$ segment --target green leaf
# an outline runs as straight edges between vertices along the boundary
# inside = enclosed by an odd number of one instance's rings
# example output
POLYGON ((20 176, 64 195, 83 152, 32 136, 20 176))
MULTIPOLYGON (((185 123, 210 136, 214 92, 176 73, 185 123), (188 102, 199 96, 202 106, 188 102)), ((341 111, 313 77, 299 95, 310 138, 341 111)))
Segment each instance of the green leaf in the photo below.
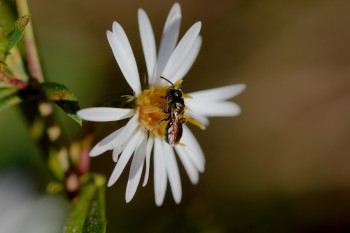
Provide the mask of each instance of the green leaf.
POLYGON ((68 88, 61 84, 56 83, 46 82, 47 83, 40 84, 40 88, 43 93, 46 97, 49 100, 53 102, 59 106, 63 111, 67 113, 67 115, 81 125, 82 124, 82 120, 81 119, 76 113, 80 108, 78 102, 78 101, 74 94, 68 88))
POLYGON ((17 92, 17 89, 12 87, 8 88, 7 87, 3 88, 1 86, 1 82, 0 85, 0 99, 4 98, 4 97, 8 96, 17 92))
POLYGON ((17 94, 18 93, 14 93, 9 95, 8 95, 0 99, 0 111, 9 107, 19 104, 22 100, 17 94))
POLYGON ((13 78, 27 82, 28 82, 29 78, 19 50, 18 51, 18 47, 14 47, 11 51, 11 52, 7 58, 6 63, 4 66, 7 75, 13 78))
POLYGON ((89 182, 82 186, 80 194, 75 201, 68 216, 63 232, 66 233, 76 232, 77 233, 83 232, 85 233, 89 232, 94 233, 106 233, 105 204, 105 200, 104 202, 105 194, 105 178, 99 175, 93 175, 89 182))
POLYGON ((8 43, 7 48, 5 52, 5 57, 9 54, 11 49, 20 41, 23 35, 25 28, 29 22, 31 18, 31 14, 27 14, 19 18, 15 23, 14 29, 7 35, 8 43))
POLYGON ((5 62, 1 60, 2 58, 3 60, 3 56, 6 50, 7 50, 7 46, 8 42, 6 37, 3 32, 0 31, 0 54, 1 52, 0 56, 0 64, 4 64, 5 66, 5 62))

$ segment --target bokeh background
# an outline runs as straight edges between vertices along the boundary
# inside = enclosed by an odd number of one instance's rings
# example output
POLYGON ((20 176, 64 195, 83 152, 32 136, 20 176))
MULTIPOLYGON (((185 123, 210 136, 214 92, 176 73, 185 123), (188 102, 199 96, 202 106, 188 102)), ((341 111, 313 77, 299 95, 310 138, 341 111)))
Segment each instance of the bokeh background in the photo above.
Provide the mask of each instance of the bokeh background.
MULTIPOLYGON (((107 203, 108 232, 336 232, 350 232, 350 29, 350 1, 340 0, 279 1, 275 0, 222 0, 218 2, 206 0, 180 1, 183 17, 181 35, 196 21, 202 21, 203 47, 196 62, 186 77, 185 92, 238 83, 248 84, 246 91, 233 100, 242 107, 242 114, 234 118, 212 118, 210 127, 204 131, 192 128, 205 153, 207 161, 205 173, 201 175, 199 184, 193 187, 180 164, 183 190, 183 199, 180 205, 175 204, 168 189, 163 207, 155 207, 152 178, 146 188, 139 188, 132 202, 126 205, 124 197, 128 172, 124 173, 118 183, 106 191, 107 203)), ((110 29, 113 21, 118 21, 125 29, 137 58, 140 74, 146 73, 137 24, 137 9, 141 7, 146 10, 151 20, 158 44, 166 17, 174 1, 140 0, 136 1, 107 0, 103 1, 78 0, 74 1, 64 0, 57 1, 29 0, 36 37, 45 73, 48 80, 65 84, 76 94, 82 107, 96 106, 101 99, 110 95, 131 93, 116 63, 104 33, 110 29)), ((48 179, 38 148, 32 142, 24 120, 16 107, 0 112, 0 144, 1 148, 0 167, 3 173, 11 169, 25 171, 32 176, 36 186, 41 187, 48 179)), ((110 154, 91 159, 91 170, 110 176, 114 166, 110 158, 110 154)), ((84 131, 63 114, 57 111, 67 134, 72 139, 79 138, 84 131)), ((110 124, 97 124, 96 142, 110 132, 110 124)))

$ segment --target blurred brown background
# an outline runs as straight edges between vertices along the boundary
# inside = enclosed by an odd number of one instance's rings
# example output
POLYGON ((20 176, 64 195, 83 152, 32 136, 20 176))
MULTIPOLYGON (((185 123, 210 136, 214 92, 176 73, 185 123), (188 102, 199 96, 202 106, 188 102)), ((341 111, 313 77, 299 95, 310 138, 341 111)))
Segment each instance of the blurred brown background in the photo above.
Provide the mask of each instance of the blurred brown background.
MULTIPOLYGON (((242 113, 239 117, 212 119, 210 127, 204 131, 192 128, 201 143, 207 159, 206 170, 197 186, 192 186, 180 164, 184 198, 180 205, 175 205, 168 188, 163 207, 154 207, 153 179, 146 188, 139 188, 132 202, 125 205, 124 197, 128 172, 111 188, 107 188, 107 206, 108 232, 350 232, 350 45, 350 1, 342 0, 329 1, 325 0, 291 1, 223 0, 219 2, 194 0, 190 1, 179 1, 182 8, 182 34, 196 21, 202 21, 203 46, 198 59, 186 77, 185 92, 238 83, 247 83, 246 91, 233 100, 242 106, 242 113)), ((115 61, 105 35, 106 30, 111 29, 112 21, 118 21, 124 28, 131 42, 141 74, 146 74, 137 23, 137 8, 144 8, 149 15, 158 45, 164 23, 173 1, 125 1, 119 0, 93 1, 87 0, 71 1, 65 0, 57 1, 29 0, 37 39, 46 76, 51 81, 60 82, 71 88, 79 98, 82 107, 94 106, 101 98, 111 94, 129 93, 131 89, 127 85, 115 61)), ((0 164, 4 167, 17 166, 32 170, 35 176, 40 177, 41 167, 38 151, 31 142, 24 123, 14 107, 0 113, 1 147, 5 152, 0 164), (11 143, 20 139, 21 144, 11 143)), ((108 153, 92 160, 92 170, 110 176, 114 166, 108 153)), ((59 113, 66 127, 66 132, 72 139, 81 136, 82 130, 66 117, 59 113)), ((107 135, 106 124, 99 124, 98 140, 107 135)))

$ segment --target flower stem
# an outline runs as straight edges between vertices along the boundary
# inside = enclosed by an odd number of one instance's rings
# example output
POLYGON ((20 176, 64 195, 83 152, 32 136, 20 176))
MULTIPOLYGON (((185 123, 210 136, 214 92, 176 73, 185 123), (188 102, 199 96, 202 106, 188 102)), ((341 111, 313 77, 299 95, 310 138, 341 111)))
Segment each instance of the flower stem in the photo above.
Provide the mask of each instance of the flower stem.
MULTIPOLYGON (((26 27, 25 31, 24 32, 23 39, 25 44, 26 52, 28 67, 31 78, 36 80, 36 81, 40 83, 45 81, 44 80, 43 75, 41 67, 37 50, 32 24, 31 20, 26 27)), ((26 0, 16 0, 16 5, 19 18, 20 17, 29 14, 29 10, 28 5, 26 0)))

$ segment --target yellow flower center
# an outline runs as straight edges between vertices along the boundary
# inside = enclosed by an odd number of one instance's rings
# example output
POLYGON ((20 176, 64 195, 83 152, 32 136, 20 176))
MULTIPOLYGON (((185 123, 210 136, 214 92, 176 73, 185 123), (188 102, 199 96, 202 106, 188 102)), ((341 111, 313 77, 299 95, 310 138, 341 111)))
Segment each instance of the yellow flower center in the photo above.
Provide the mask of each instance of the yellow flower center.
MULTIPOLYGON (((161 121, 168 118, 170 113, 164 113, 168 105, 168 100, 165 98, 167 90, 172 86, 164 86, 159 88, 150 87, 149 89, 145 89, 137 98, 137 105, 139 109, 139 123, 148 131, 153 135, 161 138, 165 138, 165 130, 169 120, 161 121)), ((185 115, 180 117, 186 118, 187 122, 191 123, 197 126, 202 129, 206 128, 198 122, 192 118, 185 115)), ((182 83, 182 79, 174 84, 176 89, 182 83)), ((189 95, 183 94, 184 98, 191 98, 189 95)))

